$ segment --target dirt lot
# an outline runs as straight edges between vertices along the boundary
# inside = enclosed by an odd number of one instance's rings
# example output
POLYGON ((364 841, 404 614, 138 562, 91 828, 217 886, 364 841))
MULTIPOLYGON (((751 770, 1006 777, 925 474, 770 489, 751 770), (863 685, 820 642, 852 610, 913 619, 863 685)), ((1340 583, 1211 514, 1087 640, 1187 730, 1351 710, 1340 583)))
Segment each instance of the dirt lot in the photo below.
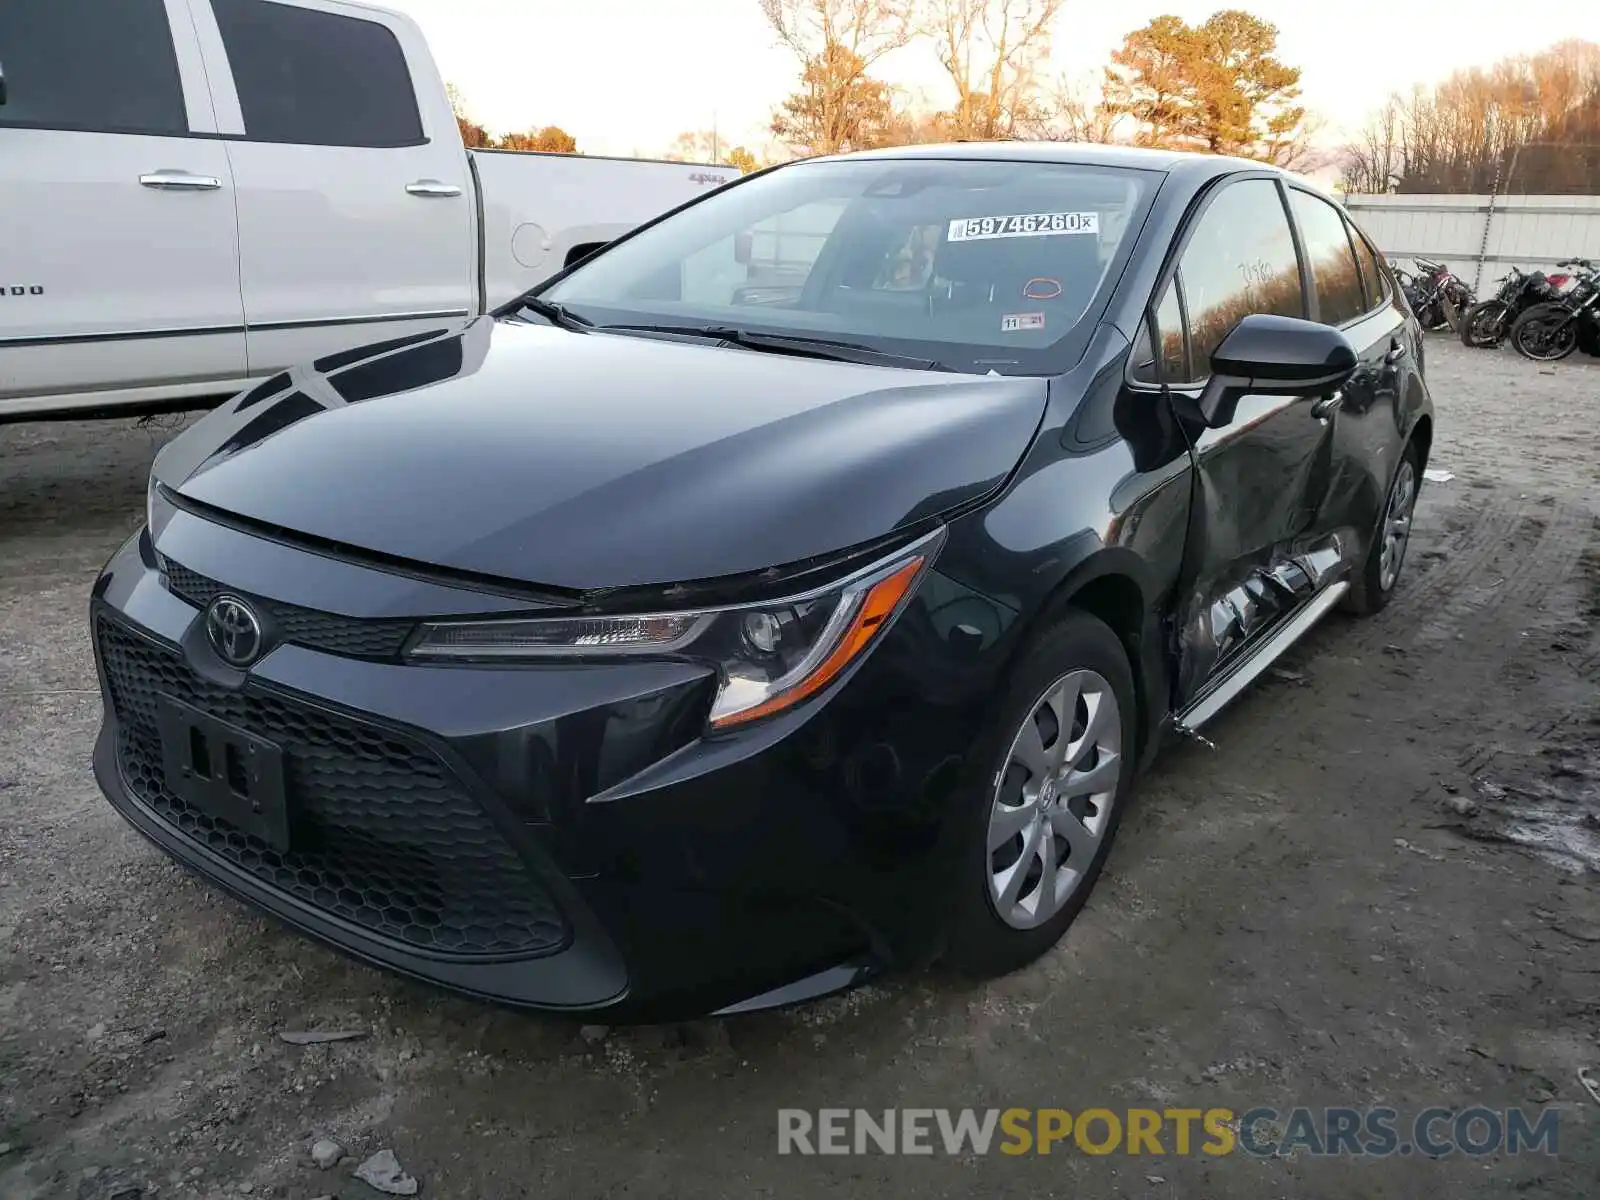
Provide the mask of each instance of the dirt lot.
POLYGON ((139 521, 147 462, 170 429, 123 422, 0 427, 0 1090, 0 1197, 378 1196, 350 1173, 358 1160, 388 1146, 433 1197, 967 1195, 1218 1197, 1596 1196, 1600 1169, 1600 1110, 1578 1080, 1600 1061, 1600 365, 1536 365, 1436 340, 1428 356, 1440 422, 1433 462, 1457 478, 1425 489, 1402 591, 1381 619, 1329 621, 1208 732, 1219 748, 1175 747, 1145 780, 1095 900, 1062 946, 1031 970, 979 989, 932 977, 896 981, 781 1014, 666 1028, 601 1031, 488 1009, 377 973, 287 933, 187 877, 128 830, 96 793, 87 762, 100 710, 85 627, 86 593, 100 563, 139 521), (1275 1159, 1089 1156, 1066 1147, 1049 1156, 780 1158, 778 1107, 1289 1107, 1552 1106, 1560 1112, 1559 1155, 1275 1159), (302 1029, 365 1030, 363 1040, 296 1048, 277 1034, 302 1029), (337 1138, 353 1157, 325 1171, 308 1161, 311 1142, 337 1138))

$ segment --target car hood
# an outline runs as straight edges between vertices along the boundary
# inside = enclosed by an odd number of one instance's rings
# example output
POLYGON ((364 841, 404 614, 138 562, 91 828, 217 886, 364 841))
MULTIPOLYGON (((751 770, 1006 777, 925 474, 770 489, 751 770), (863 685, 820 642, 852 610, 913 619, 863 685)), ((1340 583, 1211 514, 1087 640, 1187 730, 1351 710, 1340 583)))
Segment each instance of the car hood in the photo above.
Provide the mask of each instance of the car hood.
POLYGON ((1003 484, 1039 427, 1048 392, 1043 379, 961 375, 820 361, 697 343, 581 332, 484 317, 453 328, 341 354, 286 373, 218 408, 164 449, 154 466, 157 480, 180 497, 299 536, 451 570, 576 591, 711 580, 803 561, 861 545, 980 498, 1003 484))

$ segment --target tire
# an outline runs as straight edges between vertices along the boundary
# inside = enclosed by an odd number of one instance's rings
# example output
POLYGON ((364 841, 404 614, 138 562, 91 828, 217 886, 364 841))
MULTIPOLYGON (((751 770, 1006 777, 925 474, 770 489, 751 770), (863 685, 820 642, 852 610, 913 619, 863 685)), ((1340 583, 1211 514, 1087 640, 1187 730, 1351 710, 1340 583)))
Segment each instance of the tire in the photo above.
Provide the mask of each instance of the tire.
POLYGON ((1510 308, 1505 302, 1493 299, 1475 304, 1460 319, 1460 339, 1464 345, 1477 348, 1496 348, 1505 337, 1507 325, 1511 315, 1510 308))
POLYGON ((1044 954, 1060 939, 1084 905, 1102 869, 1124 811, 1136 764, 1136 701, 1131 666, 1121 642, 1107 625, 1086 612, 1071 610, 1026 645, 971 758, 975 773, 960 858, 950 930, 941 965, 964 976, 990 978, 1020 969, 1044 954), (1044 854, 1052 855, 1058 887, 1046 894, 1044 854), (1065 696, 1073 696, 1071 731, 1064 731, 1054 713, 1066 710, 1065 696), (1016 832, 991 852, 991 841, 1016 825, 1016 832), (1059 749, 1067 751, 1064 773, 1057 769, 1059 749), (1035 774, 1023 764, 1030 757, 1044 770, 1035 774), (1030 749, 1029 729, 1039 732, 1037 743, 1030 749), (1014 884, 1015 896, 1007 902, 1007 882, 1014 884), (1108 696, 1117 705, 1114 715, 1105 706, 1108 696))
POLYGON ((1512 325, 1509 335, 1510 341, 1519 354, 1534 361, 1547 362, 1559 361, 1571 355, 1578 345, 1578 323, 1563 305, 1546 303, 1532 306, 1519 315, 1512 325), (1562 321, 1566 322, 1552 338, 1547 329, 1562 321))
POLYGON ((1419 451, 1415 442, 1409 442, 1403 452, 1386 493, 1383 512, 1369 547, 1369 552, 1343 603, 1345 610, 1364 617, 1376 614, 1386 607, 1398 581, 1408 546, 1415 505, 1422 481, 1419 451), (1402 518, 1405 525, 1397 532, 1391 523, 1402 518), (1392 539, 1397 534, 1400 538, 1397 550, 1392 539), (1397 503, 1404 516, 1396 516, 1397 503))

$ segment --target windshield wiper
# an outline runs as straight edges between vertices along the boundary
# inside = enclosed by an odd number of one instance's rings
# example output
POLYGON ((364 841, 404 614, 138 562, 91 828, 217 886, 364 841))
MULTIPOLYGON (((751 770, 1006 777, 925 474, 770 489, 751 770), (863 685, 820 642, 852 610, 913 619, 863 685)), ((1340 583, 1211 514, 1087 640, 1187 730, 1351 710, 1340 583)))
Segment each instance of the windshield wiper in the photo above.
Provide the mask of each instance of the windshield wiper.
POLYGON ((761 333, 728 326, 716 326, 632 324, 609 324, 595 327, 602 331, 625 331, 655 333, 708 339, 757 351, 768 351, 841 362, 954 372, 955 368, 939 361, 895 354, 854 342, 799 335, 761 333))
POLYGON ((587 331, 594 327, 594 322, 576 314, 561 304, 529 296, 521 301, 521 307, 533 312, 559 327, 576 331, 587 331))

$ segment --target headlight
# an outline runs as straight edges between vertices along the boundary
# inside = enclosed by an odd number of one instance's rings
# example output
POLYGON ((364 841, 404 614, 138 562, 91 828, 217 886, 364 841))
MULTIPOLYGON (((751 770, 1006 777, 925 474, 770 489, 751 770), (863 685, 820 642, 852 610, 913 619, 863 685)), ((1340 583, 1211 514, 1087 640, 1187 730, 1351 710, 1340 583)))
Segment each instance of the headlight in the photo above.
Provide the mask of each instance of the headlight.
POLYGON ((147 480, 146 501, 146 524, 152 546, 156 542, 166 525, 170 522, 175 510, 173 503, 164 493, 153 470, 147 480))
POLYGON ((708 720, 712 728, 726 728, 784 711, 822 689, 858 658, 902 610, 944 536, 942 529, 910 547, 826 587, 778 601, 719 609, 638 615, 482 620, 425 624, 418 632, 407 654, 419 660, 526 660, 666 656, 703 660, 718 668, 721 683, 708 720))

